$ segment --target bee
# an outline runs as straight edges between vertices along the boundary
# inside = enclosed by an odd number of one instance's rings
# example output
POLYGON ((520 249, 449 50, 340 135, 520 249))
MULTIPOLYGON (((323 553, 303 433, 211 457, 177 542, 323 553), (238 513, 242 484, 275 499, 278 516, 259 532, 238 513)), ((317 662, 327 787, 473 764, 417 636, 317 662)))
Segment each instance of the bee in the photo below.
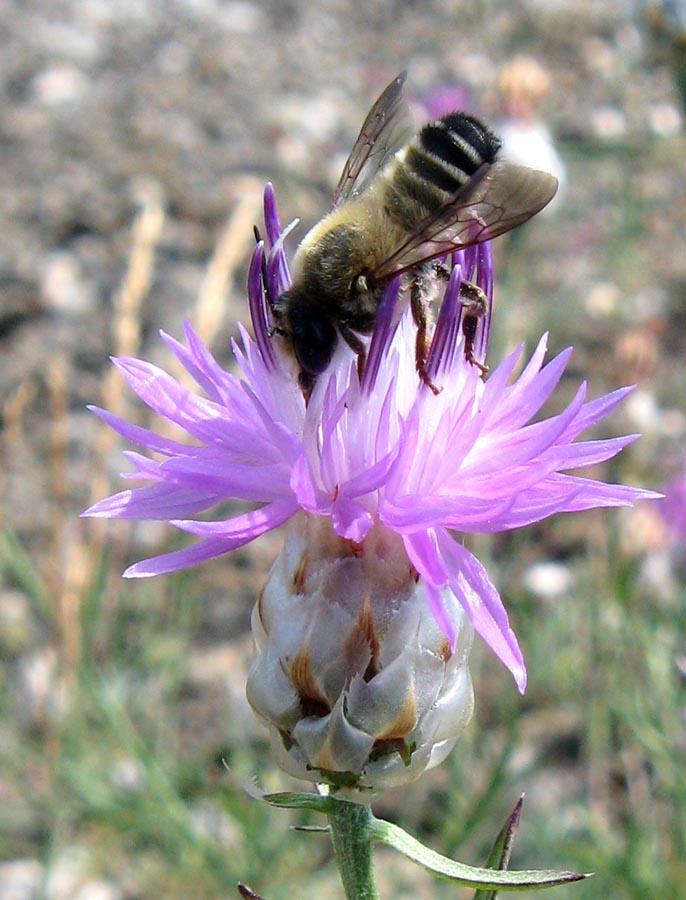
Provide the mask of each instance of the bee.
MULTIPOLYGON (((369 112, 343 170, 328 214, 305 235, 294 256, 292 285, 271 303, 275 334, 283 337, 299 368, 299 382, 306 399, 332 359, 340 337, 357 353, 360 375, 367 357, 364 337, 371 334, 386 285, 398 275, 406 276, 404 290, 409 288, 412 315, 417 328, 416 367, 419 377, 437 393, 427 372, 430 305, 427 297, 436 277, 449 272, 435 260, 512 230, 542 209, 553 197, 559 184, 554 176, 500 159, 501 140, 475 117, 461 112, 450 113, 416 131, 408 105, 401 94, 407 73, 402 73, 388 85, 369 112)), ((478 286, 464 281, 461 290, 466 358, 485 372, 487 368, 474 359, 473 348, 477 322, 487 309, 488 300, 478 286)))

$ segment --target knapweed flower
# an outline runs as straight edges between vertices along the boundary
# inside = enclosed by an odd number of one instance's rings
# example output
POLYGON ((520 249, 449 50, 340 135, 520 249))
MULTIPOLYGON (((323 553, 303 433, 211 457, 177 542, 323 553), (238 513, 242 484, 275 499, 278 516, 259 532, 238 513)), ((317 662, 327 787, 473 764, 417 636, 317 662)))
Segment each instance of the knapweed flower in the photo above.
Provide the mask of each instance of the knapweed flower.
MULTIPOLYGON (((560 512, 629 504, 652 493, 566 473, 610 459, 635 437, 575 442, 576 438, 615 409, 629 388, 587 402, 585 384, 562 413, 533 421, 558 384, 572 351, 566 350, 544 366, 545 336, 517 377, 511 380, 523 351, 518 347, 484 379, 480 368, 465 360, 460 284, 465 277, 492 297, 492 266, 488 244, 458 253, 432 337, 427 370, 439 393, 419 381, 415 366, 415 326, 398 301, 399 285, 393 282, 383 299, 361 379, 353 351, 342 341, 305 404, 291 360, 270 331, 269 299, 289 286, 289 272, 272 191, 264 193, 268 250, 259 242, 252 257, 248 293, 255 339, 241 329, 242 346, 233 347, 242 377, 223 370, 188 325, 185 345, 164 334, 163 340, 206 395, 198 395, 152 364, 131 358, 114 360, 132 389, 154 412, 184 429, 194 441, 187 446, 96 409, 111 428, 155 456, 127 453, 136 470, 124 477, 148 482, 95 504, 85 515, 113 518, 165 520, 200 539, 190 547, 131 565, 125 574, 140 577, 175 571, 226 553, 289 521, 285 547, 254 610, 253 625, 258 652, 247 692, 256 711, 272 725, 287 768, 318 780, 375 787, 375 766, 396 783, 415 758, 430 766, 442 758, 470 717, 472 697, 466 659, 473 627, 510 670, 522 692, 527 681, 523 657, 498 592, 483 567, 463 543, 463 535, 516 529, 560 512), (255 508, 231 518, 207 521, 196 517, 228 500, 245 501, 255 508)), ((478 321, 474 345, 475 358, 485 358, 490 316, 478 321)))

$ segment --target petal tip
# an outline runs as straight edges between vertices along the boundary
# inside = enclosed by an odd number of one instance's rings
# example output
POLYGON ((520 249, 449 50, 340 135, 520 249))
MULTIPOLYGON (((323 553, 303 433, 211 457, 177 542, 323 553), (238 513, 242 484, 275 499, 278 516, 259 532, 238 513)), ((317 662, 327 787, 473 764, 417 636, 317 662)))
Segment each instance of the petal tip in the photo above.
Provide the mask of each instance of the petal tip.
POLYGON ((519 670, 512 672, 519 693, 523 696, 526 691, 528 680, 526 668, 522 666, 519 670))
POLYGON ((145 563, 135 563, 125 569, 121 576, 124 578, 130 579, 141 578, 147 578, 151 577, 156 573, 144 570, 145 563))

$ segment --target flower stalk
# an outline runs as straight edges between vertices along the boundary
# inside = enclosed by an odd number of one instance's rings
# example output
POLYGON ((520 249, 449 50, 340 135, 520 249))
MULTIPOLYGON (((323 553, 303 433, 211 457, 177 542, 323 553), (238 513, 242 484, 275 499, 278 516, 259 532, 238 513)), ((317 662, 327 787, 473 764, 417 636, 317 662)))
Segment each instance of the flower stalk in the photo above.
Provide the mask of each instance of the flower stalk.
POLYGON ((374 881, 372 850, 372 841, 373 831, 371 826, 373 819, 371 808, 367 805, 332 799, 328 819, 330 832, 338 866, 347 900, 380 900, 374 881))

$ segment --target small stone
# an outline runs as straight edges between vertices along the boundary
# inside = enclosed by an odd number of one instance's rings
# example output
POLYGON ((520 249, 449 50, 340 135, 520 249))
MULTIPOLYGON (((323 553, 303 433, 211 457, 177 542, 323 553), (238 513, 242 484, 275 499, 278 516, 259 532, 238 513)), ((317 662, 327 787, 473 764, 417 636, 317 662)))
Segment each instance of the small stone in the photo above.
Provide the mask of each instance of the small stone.
POLYGON ((604 106, 592 110, 590 114, 590 118, 592 129, 596 137, 605 141, 613 141, 625 137, 627 130, 627 124, 625 115, 620 109, 614 106, 604 106))
POLYGON ((82 71, 73 65, 55 64, 39 71, 32 79, 31 85, 34 96, 39 103, 52 107, 79 101, 89 91, 89 81, 82 71))
POLYGON ((78 315, 94 310, 96 303, 95 290, 85 279, 80 263, 74 255, 66 251, 55 251, 46 260, 40 287, 42 298, 46 306, 56 311, 74 315, 78 315))
POLYGON ((532 593, 544 598, 549 599, 560 597, 566 594, 571 589, 574 580, 571 572, 567 566, 557 562, 548 561, 534 564, 524 573, 523 581, 525 588, 532 593))
POLYGON ((651 131, 657 136, 663 138, 672 137, 680 133, 683 127, 682 117, 679 110, 673 104, 664 103, 660 104, 656 104, 649 109, 651 131))
POLYGON ((39 890, 43 875, 43 868, 40 862, 34 859, 17 859, 0 863, 0 896, 6 900, 32 900, 39 895, 39 890))

